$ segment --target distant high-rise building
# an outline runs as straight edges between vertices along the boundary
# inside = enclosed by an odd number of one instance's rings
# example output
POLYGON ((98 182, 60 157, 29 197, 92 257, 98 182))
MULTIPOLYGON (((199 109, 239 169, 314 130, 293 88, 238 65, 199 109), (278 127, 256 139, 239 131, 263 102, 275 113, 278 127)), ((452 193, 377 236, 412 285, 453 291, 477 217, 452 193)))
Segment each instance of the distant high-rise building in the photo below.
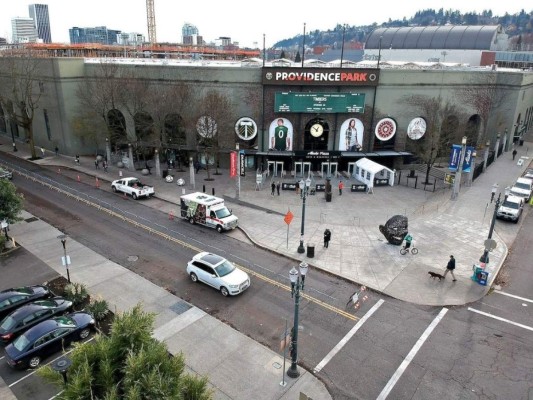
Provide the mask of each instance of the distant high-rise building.
POLYGON ((203 44, 203 40, 202 36, 199 35, 199 31, 197 27, 189 23, 185 23, 182 28, 182 43, 186 45, 201 45, 203 44))
POLYGON ((38 38, 42 40, 45 43, 52 43, 51 34, 50 23, 49 18, 48 5, 44 4, 33 4, 29 6, 29 13, 30 17, 34 20, 35 27, 37 31, 38 38))
POLYGON ((146 41, 144 35, 134 32, 129 33, 121 32, 123 33, 119 34, 117 40, 118 44, 123 45, 138 45, 142 44, 146 41))
POLYGON ((69 30, 70 42, 71 44, 90 43, 97 43, 109 45, 117 44, 119 40, 119 36, 122 32, 118 30, 111 30, 104 26, 99 27, 92 27, 84 28, 74 27, 69 30))
POLYGON ((23 17, 17 17, 11 19, 12 27, 12 39, 13 43, 29 43, 36 42, 38 37, 36 28, 35 27, 33 18, 23 17))

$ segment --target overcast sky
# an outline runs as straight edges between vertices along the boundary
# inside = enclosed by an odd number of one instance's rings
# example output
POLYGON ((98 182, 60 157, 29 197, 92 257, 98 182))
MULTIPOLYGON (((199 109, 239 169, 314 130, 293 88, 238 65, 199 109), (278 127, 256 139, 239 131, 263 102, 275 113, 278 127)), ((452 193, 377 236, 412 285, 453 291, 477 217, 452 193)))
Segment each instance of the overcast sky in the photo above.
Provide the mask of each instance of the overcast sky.
MULTIPOLYGON (((265 34, 266 46, 269 47, 279 40, 290 38, 303 32, 303 24, 306 23, 306 31, 333 29, 337 23, 358 26, 384 22, 389 19, 399 19, 412 17, 417 11, 431 8, 436 10, 440 8, 458 10, 462 12, 478 12, 491 9, 494 15, 514 14, 523 9, 527 12, 533 10, 531 0, 449 0, 440 2, 424 0, 414 0, 400 1, 396 0, 355 2, 348 0, 307 1, 295 0, 272 0, 261 2, 238 0, 207 0, 199 1, 155 0, 156 29, 158 42, 181 42, 181 29, 185 21, 194 25, 199 29, 199 34, 208 42, 222 36, 228 37, 244 46, 254 46, 263 47, 263 34, 265 34)), ((48 4, 53 42, 69 43, 68 29, 75 26, 84 27, 105 26, 110 29, 142 33, 147 38, 146 0, 48 0, 41 3, 48 4)), ((23 0, 0 0, 0 36, 11 39, 11 17, 29 17, 28 5, 36 2, 23 0)))

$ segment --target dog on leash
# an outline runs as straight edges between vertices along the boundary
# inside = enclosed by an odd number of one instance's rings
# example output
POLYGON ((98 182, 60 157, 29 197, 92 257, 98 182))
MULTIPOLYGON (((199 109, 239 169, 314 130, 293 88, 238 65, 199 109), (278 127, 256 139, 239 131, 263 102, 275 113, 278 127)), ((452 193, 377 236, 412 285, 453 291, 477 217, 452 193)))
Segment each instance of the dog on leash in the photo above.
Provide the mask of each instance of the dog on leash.
POLYGON ((444 278, 444 276, 438 273, 432 271, 428 271, 428 273, 431 277, 433 279, 438 278, 440 282, 444 278))

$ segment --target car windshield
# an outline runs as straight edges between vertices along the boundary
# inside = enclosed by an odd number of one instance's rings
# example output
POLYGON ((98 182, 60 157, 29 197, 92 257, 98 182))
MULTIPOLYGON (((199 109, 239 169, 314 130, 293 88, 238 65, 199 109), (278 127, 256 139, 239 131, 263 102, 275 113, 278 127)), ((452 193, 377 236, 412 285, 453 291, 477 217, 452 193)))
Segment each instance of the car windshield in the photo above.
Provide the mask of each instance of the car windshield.
POLYGON ((2 322, 0 326, 0 328, 4 330, 4 331, 8 331, 9 330, 15 326, 17 322, 15 319, 10 316, 7 316, 2 322))
POLYGON ((29 342, 25 335, 22 335, 13 341, 13 345, 17 350, 22 351, 28 346, 29 342))
POLYGON ((55 319, 60 325, 65 326, 71 327, 76 326, 76 324, 72 318, 66 316, 56 317, 55 319))
POLYGON ((235 266, 230 262, 226 260, 225 261, 218 265, 215 269, 218 275, 221 277, 228 275, 230 273, 235 270, 235 266))
POLYGON ((227 217, 231 215, 231 212, 225 207, 221 209, 214 211, 218 219, 227 217))
POLYGON ((525 195, 524 193, 520 192, 516 191, 518 190, 513 190, 512 189, 511 194, 518 197, 524 197, 525 195))
POLYGON ((530 186, 528 184, 522 183, 517 182, 515 185, 516 188, 518 188, 526 190, 530 190, 530 186))
POLYGON ((503 204, 503 207, 511 208, 512 209, 519 209, 519 204, 515 202, 511 202, 506 200, 503 204))

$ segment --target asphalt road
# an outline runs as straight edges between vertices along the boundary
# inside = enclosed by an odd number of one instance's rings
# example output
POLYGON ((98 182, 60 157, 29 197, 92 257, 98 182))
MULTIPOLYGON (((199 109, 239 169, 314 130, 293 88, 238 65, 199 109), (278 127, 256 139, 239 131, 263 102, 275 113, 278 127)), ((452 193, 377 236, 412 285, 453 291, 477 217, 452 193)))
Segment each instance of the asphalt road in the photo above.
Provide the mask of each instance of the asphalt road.
MULTIPOLYGON (((371 293, 358 310, 345 307, 347 300, 357 287, 338 278, 312 270, 306 282, 306 292, 310 299, 303 299, 300 307, 299 354, 301 363, 324 381, 335 399, 459 399, 527 399, 532 384, 533 350, 532 332, 533 328, 530 259, 532 213, 527 213, 520 233, 504 269, 507 284, 501 290, 508 294, 493 293, 475 304, 447 309, 416 306, 371 293)), ((197 226, 191 226, 181 220, 169 220, 168 216, 148 206, 157 206, 157 199, 134 201, 55 174, 51 171, 39 171, 44 175, 87 194, 111 207, 125 211, 142 221, 183 241, 181 246, 141 229, 133 229, 132 225, 29 181, 17 177, 15 182, 26 196, 26 209, 69 234, 74 239, 185 299, 267 346, 277 350, 286 319, 291 324, 293 305, 290 295, 283 287, 289 283, 287 273, 293 263, 272 253, 263 251, 229 235, 220 235, 216 231, 197 226), (252 287, 241 296, 227 299, 209 287, 191 283, 185 272, 186 263, 198 249, 216 252, 245 267, 252 273, 252 287)), ((19 262, 13 261, 8 270, 10 275, 19 262)), ((4 367, 0 359, 0 375, 4 367)))

